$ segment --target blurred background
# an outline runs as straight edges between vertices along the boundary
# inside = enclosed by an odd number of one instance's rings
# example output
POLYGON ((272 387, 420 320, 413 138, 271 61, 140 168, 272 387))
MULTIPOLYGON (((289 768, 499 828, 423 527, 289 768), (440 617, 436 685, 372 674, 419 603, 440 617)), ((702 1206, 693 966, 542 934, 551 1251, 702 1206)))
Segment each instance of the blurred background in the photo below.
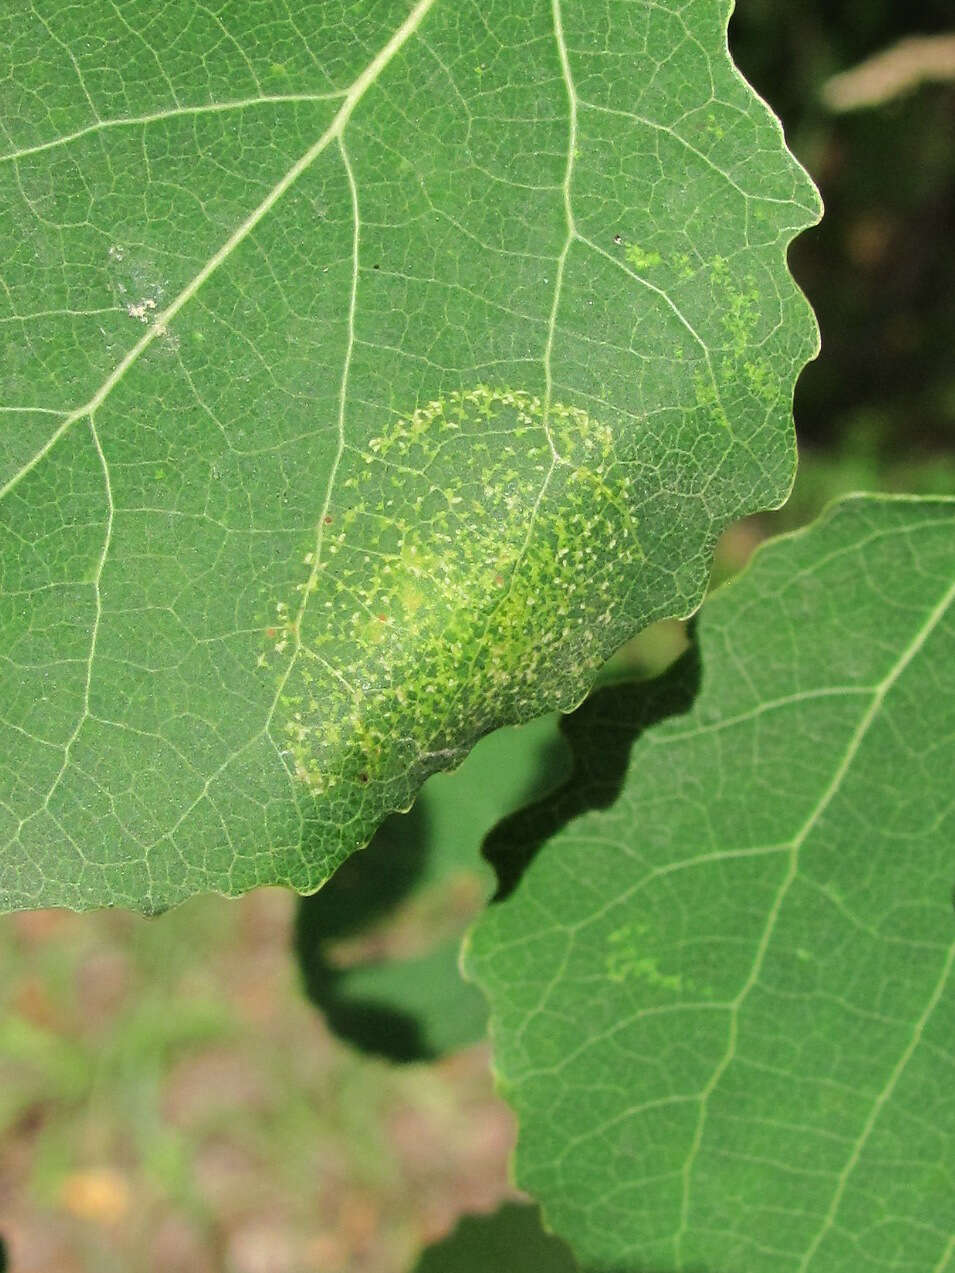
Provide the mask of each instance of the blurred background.
MULTIPOLYGON (((463 1212, 489 1212, 514 1194, 506 1164, 515 1135, 509 1111, 494 1097, 485 1045, 460 1048, 443 1059, 396 1065, 340 1042, 305 996, 292 950, 297 900, 277 890, 262 890, 238 902, 202 897, 152 922, 122 913, 41 912, 0 918, 0 1230, 16 1273, 407 1273, 423 1245, 447 1235, 463 1212)), ((719 546, 718 578, 737 572, 761 538, 808 522, 832 497, 854 489, 955 493, 955 39, 948 0, 903 7, 892 0, 740 0, 729 33, 742 72, 782 117, 790 145, 819 185, 826 205, 826 221, 794 243, 790 265, 819 316, 823 354, 800 378, 794 406, 802 459, 795 492, 786 509, 739 523, 719 546)), ((461 930, 485 894, 477 862, 429 879, 427 899, 399 897, 392 918, 376 915, 358 942, 327 953, 343 967, 391 955, 406 956, 409 930, 420 946, 461 930)), ((613 659, 607 674, 659 671, 684 645, 682 628, 673 623, 655 627, 613 659)))

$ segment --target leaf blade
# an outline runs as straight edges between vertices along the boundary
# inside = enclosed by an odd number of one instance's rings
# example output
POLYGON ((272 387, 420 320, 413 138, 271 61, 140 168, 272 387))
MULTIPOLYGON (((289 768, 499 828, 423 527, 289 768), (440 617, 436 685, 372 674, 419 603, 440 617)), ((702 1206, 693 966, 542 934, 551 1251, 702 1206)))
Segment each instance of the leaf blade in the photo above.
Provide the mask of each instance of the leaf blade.
POLYGON ((696 705, 638 739, 618 804, 570 822, 536 858, 515 894, 476 926, 468 962, 490 1001, 501 1083, 523 1118, 517 1178, 544 1203, 551 1221, 584 1260, 619 1268, 818 1269, 940 1267, 947 1255, 951 1212, 945 1149, 952 1132, 947 1090, 953 964, 951 810, 942 775, 951 770, 950 662, 955 565, 951 534, 955 502, 859 498, 835 506, 819 525, 763 548, 748 571, 706 603, 700 625, 705 681, 696 705))

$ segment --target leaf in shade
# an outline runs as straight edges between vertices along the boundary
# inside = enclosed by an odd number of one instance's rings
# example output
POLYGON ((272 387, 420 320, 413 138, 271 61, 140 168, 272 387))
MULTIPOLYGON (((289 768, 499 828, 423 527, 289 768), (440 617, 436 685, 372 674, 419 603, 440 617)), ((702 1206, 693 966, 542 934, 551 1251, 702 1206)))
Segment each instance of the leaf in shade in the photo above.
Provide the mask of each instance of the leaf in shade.
POLYGON ((493 889, 493 875, 479 853, 484 835, 500 818, 557 785, 569 768, 569 753, 558 731, 556 717, 550 716, 526 725, 501 729, 480 741, 457 771, 435 775, 425 786, 410 813, 389 817, 368 848, 350 858, 317 894, 300 900, 294 945, 308 995, 340 1036, 362 1048, 398 1061, 426 1060, 476 1041, 486 1035, 487 1011, 484 997, 458 974, 459 947, 466 926, 493 889), (359 953, 345 964, 335 958, 336 939, 357 939, 359 953), (389 954, 388 947, 410 944, 413 950, 389 954))
POLYGON ((580 1273, 579 1267, 564 1242, 543 1230, 537 1206, 508 1203, 489 1216, 464 1216, 451 1236, 425 1250, 412 1273, 545 1273, 580 1273))

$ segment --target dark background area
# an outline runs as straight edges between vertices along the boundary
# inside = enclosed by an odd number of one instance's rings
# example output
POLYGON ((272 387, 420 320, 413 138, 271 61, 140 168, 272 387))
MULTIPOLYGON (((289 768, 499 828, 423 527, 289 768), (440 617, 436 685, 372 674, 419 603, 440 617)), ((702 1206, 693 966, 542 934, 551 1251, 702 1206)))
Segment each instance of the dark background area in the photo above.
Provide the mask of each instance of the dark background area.
MULTIPOLYGON (((805 462, 801 485, 813 486, 821 467, 829 484, 839 488, 839 460, 847 477, 869 477, 868 486, 930 492, 955 490, 955 357, 955 80, 928 82, 875 105, 839 113, 830 110, 823 97, 827 80, 907 37, 942 32, 955 27, 950 3, 901 5, 890 0, 809 0, 787 5, 775 0, 741 0, 730 26, 730 45, 739 68, 781 117, 790 146, 810 172, 822 193, 826 212, 821 225, 796 239, 790 254, 791 269, 816 311, 822 335, 821 356, 805 370, 797 385, 794 416, 805 462)), ((802 491, 790 516, 805 521, 802 491)))

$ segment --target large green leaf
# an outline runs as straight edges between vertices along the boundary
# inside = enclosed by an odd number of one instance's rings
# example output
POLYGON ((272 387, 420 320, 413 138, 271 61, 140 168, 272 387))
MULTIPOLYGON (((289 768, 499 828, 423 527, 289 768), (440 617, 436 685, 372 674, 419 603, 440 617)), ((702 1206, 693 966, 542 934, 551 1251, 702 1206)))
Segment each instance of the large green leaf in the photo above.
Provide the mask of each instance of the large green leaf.
POLYGON ((583 707, 575 745, 590 764, 559 802, 571 820, 541 848, 510 895, 478 922, 466 963, 490 996, 496 1064, 502 1088, 520 1113, 517 1181, 543 1202, 549 1223, 571 1242, 582 1262, 615 1270, 704 1270, 708 1273, 942 1273, 955 1265, 955 787, 955 501, 861 497, 838 505, 814 527, 765 547, 745 574, 706 602, 699 626, 702 687, 694 707, 637 737, 615 801, 607 807, 595 760, 609 738, 618 753, 648 721, 648 696, 638 688, 602 692, 583 707))
POLYGON ((726 48, 727 2, 673 5, 582 0, 262 4, 8 3, 0 16, 5 148, 0 160, 3 374, 0 462, 0 715, 0 905, 123 904, 156 910, 203 888, 233 893, 271 881, 311 890, 434 770, 454 764, 487 729, 577 703, 608 652, 655 616, 692 611, 703 591, 711 545, 727 520, 783 499, 792 479, 791 393, 794 375, 816 347, 814 325, 783 264, 786 244, 819 213, 814 189, 784 148, 778 123, 733 70, 726 48))

